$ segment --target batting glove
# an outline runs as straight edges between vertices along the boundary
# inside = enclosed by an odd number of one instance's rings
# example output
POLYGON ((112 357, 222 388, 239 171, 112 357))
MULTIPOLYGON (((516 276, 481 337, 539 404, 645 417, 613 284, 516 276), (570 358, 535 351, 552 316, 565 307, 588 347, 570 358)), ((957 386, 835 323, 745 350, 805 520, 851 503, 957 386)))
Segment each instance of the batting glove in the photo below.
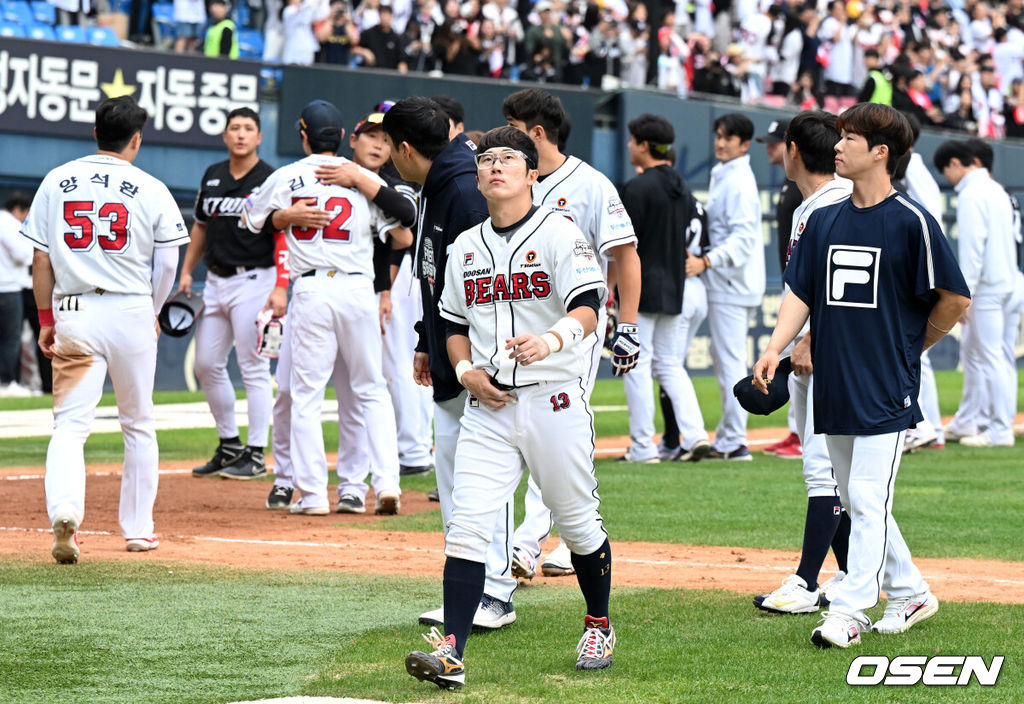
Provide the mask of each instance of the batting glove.
POLYGON ((635 367, 637 363, 640 349, 637 324, 619 323, 611 347, 613 355, 612 362, 614 376, 621 376, 635 367))

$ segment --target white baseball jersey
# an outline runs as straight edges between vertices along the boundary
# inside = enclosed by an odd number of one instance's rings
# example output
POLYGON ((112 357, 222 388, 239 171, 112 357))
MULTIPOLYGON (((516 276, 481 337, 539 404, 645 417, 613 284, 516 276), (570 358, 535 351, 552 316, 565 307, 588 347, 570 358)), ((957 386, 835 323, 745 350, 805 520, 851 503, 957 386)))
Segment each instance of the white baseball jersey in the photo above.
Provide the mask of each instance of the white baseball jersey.
POLYGON ((39 249, 49 254, 55 277, 54 296, 61 297, 101 289, 112 293, 152 295, 153 248, 178 246, 190 240, 177 204, 164 184, 127 161, 113 156, 91 155, 67 163, 49 172, 38 189, 28 218, 20 231, 39 249))
MULTIPOLYGON (((347 158, 325 155, 310 155, 299 161, 278 169, 248 197, 244 206, 244 217, 247 227, 257 234, 274 211, 289 207, 299 200, 316 199, 316 206, 332 214, 332 221, 322 229, 289 227, 286 232, 292 279, 315 269, 337 269, 346 274, 363 274, 372 278, 373 234, 385 241, 387 232, 401 225, 397 220, 387 216, 358 190, 320 183, 313 174, 319 166, 351 163, 347 158)), ((362 171, 384 186, 385 182, 374 173, 360 167, 362 171)))
POLYGON ((596 255, 577 226, 542 206, 508 239, 494 231, 491 219, 462 233, 453 244, 447 267, 445 288, 439 307, 441 316, 458 324, 469 325, 474 367, 487 370, 500 383, 515 386, 585 377, 589 374, 590 363, 587 344, 577 344, 563 352, 523 367, 508 355, 504 340, 523 334, 541 335, 566 315, 569 302, 581 293, 592 290, 603 296, 606 288, 596 255))
POLYGON ((617 190, 608 178, 587 163, 574 156, 568 156, 560 167, 537 182, 533 187, 533 203, 549 209, 572 221, 584 234, 593 250, 602 255, 601 267, 603 275, 607 274, 607 249, 627 243, 636 244, 637 240, 632 223, 619 197, 617 190))

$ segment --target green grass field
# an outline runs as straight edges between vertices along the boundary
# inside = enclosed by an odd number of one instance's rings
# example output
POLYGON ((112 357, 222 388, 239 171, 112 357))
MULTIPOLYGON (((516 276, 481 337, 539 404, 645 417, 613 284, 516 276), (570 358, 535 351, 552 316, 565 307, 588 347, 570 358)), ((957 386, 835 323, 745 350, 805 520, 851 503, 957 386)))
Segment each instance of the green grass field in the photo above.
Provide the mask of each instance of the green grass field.
MULTIPOLYGON (((529 585, 516 592, 518 623, 497 633, 479 634, 469 641, 467 688, 448 694, 408 677, 402 663, 406 651, 423 647, 416 615, 436 606, 441 586, 436 580, 374 576, 372 563, 355 568, 364 574, 321 571, 245 572, 169 562, 111 563, 88 561, 68 569, 5 556, 0 567, 0 702, 223 702, 295 695, 363 697, 393 702, 797 702, 836 699, 860 702, 1024 702, 1024 606, 943 602, 939 616, 901 636, 868 635, 857 649, 818 651, 808 641, 817 616, 770 617, 754 610, 747 594, 712 591, 615 588, 611 609, 619 640, 614 668, 602 673, 576 673, 574 648, 581 628, 582 601, 575 589, 529 585), (875 655, 1006 655, 998 686, 967 688, 852 688, 845 683, 847 670, 855 655, 875 655)), ((762 457, 751 463, 634 465, 600 461, 602 508, 612 539, 798 550, 806 501, 798 463, 762 457)), ((971 450, 952 445, 943 452, 924 452, 905 458, 897 484, 895 514, 916 556, 1019 560, 1020 518, 1024 513, 1019 450, 971 450)), ((217 440, 213 430, 161 431, 161 458, 189 461, 206 457, 217 440)), ((42 463, 46 439, 0 440, 0 467, 42 463)), ((120 435, 96 435, 86 444, 88 462, 117 462, 121 456, 120 435)), ((434 512, 379 521, 367 529, 435 531, 439 525, 434 512)), ((717 395, 711 379, 695 380, 709 428, 717 421, 717 395)), ((958 375, 939 373, 942 412, 951 414, 959 397, 958 375)), ((600 382, 593 405, 624 405, 619 381, 600 382)), ((625 412, 598 413, 599 434, 625 434, 625 412)), ((432 476, 402 481, 409 491, 432 488, 432 476)), ((0 410, 25 407, 45 400, 0 400, 0 410)), ((785 417, 753 420, 751 426, 779 426, 785 417)), ((328 448, 336 446, 336 427, 324 426, 328 448)), ((177 394, 160 400, 197 400, 197 395, 177 394)))

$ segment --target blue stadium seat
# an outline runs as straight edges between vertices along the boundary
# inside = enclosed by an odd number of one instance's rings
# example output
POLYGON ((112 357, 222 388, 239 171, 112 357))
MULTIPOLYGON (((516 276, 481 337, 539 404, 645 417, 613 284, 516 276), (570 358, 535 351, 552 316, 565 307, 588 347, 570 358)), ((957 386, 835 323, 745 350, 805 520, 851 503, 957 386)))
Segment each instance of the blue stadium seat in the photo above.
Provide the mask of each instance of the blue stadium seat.
POLYGON ((34 22, 33 12, 29 3, 22 0, 7 0, 3 5, 3 19, 9 22, 15 22, 24 26, 34 22))
POLYGON ((87 40, 90 44, 102 46, 116 47, 120 46, 120 42, 113 28, 109 27, 92 27, 87 30, 87 40))
POLYGON ((264 46, 264 38, 262 32, 254 29, 240 28, 238 31, 238 37, 240 58, 261 59, 264 46))
POLYGON ((73 25, 68 26, 59 26, 55 28, 56 40, 69 43, 87 43, 87 38, 85 30, 81 26, 73 25))
POLYGON ((51 26, 55 25, 56 14, 56 10, 55 6, 45 0, 34 0, 31 4, 32 13, 36 22, 51 26))
POLYGON ((0 19, 0 37, 20 38, 24 36, 23 28, 21 24, 0 19))
POLYGON ((25 27, 25 36, 30 39, 56 41, 56 36, 52 25, 35 22, 25 27))

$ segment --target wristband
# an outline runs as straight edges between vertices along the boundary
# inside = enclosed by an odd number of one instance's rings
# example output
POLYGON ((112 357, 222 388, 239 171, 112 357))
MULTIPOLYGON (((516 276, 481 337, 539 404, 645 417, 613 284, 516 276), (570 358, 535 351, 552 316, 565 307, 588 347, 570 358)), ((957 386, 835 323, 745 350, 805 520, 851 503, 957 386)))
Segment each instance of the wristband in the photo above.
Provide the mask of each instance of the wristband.
POLYGON ((41 327, 53 327, 55 324, 52 308, 50 309, 38 309, 38 320, 41 327))
POLYGON ((557 337, 560 341, 557 350, 553 345, 551 348, 552 352, 565 350, 582 341, 584 335, 583 324, 575 318, 570 316, 565 316, 555 323, 541 338, 551 343, 547 336, 557 337))
POLYGON ((283 231, 274 232, 274 247, 275 269, 276 275, 275 282, 275 286, 288 289, 290 281, 290 262, 286 236, 283 231))
POLYGON ((562 349, 562 344, 560 339, 552 332, 547 332, 542 335, 540 339, 544 341, 548 344, 551 353, 556 353, 562 349))
POLYGON ((455 367, 456 378, 460 385, 464 385, 462 380, 466 372, 473 370, 473 363, 469 360, 460 360, 455 367))

